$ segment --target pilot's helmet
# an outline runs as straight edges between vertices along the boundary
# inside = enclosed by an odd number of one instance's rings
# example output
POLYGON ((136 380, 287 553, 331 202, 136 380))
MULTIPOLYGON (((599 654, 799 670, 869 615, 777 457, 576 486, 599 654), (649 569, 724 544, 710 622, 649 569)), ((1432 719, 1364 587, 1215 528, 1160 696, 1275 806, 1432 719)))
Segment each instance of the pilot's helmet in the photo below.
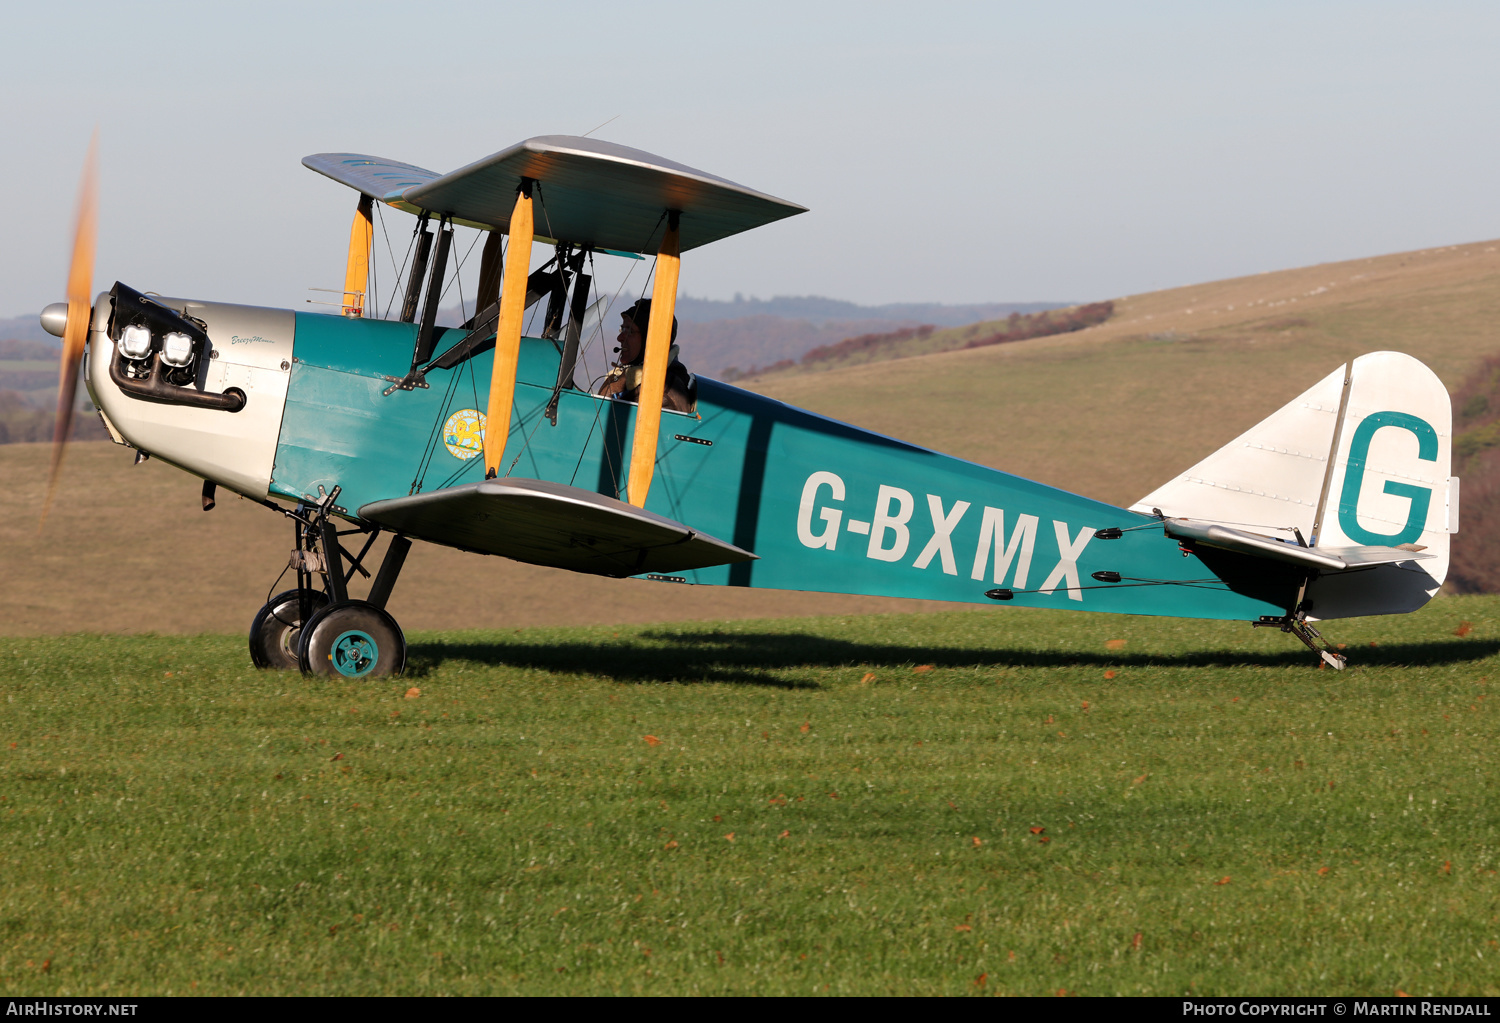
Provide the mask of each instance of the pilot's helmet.
MULTIPOLYGON (((647 335, 652 303, 651 299, 640 299, 622 314, 632 319, 643 338, 647 335)), ((678 327, 678 321, 674 315, 672 324, 671 341, 676 342, 678 327)))

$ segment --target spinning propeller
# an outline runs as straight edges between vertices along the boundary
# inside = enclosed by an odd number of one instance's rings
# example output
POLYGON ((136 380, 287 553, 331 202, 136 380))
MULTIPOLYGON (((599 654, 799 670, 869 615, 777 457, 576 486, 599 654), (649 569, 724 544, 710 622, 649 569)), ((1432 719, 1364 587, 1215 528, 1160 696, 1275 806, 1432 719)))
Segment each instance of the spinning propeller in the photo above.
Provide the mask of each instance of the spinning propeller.
POLYGON ((58 397, 49 479, 40 524, 44 523, 53 501, 76 406, 75 400, 80 362, 84 354, 91 314, 92 278, 96 244, 97 198, 97 130, 89 147, 81 180, 76 210, 76 223, 66 291, 67 306, 63 340, 58 397))

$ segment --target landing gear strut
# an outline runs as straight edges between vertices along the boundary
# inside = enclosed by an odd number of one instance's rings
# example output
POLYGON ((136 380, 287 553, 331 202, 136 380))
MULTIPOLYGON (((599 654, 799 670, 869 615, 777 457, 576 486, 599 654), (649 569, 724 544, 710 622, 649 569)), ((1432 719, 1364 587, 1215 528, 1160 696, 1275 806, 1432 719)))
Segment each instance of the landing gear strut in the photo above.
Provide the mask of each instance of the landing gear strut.
POLYGON ((1255 627, 1277 627, 1282 631, 1296 636, 1326 664, 1336 670, 1343 670, 1347 664, 1347 658, 1342 654, 1336 652, 1322 639, 1321 635, 1306 619, 1306 611, 1299 610, 1292 614, 1278 618, 1273 616, 1263 616, 1260 620, 1250 623, 1255 627))
POLYGON ((299 504, 294 512, 265 501, 265 504, 294 520, 297 541, 288 563, 297 573, 298 587, 276 595, 261 608, 250 625, 249 644, 252 661, 258 668, 299 669, 304 673, 356 679, 402 674, 405 666, 406 644, 401 628, 384 609, 412 544, 405 536, 394 535, 365 600, 350 599, 347 588, 355 573, 370 577, 362 562, 381 530, 360 525, 340 532, 332 517, 340 487, 313 503, 299 504), (349 553, 339 539, 356 533, 368 535, 358 554, 349 553), (321 575, 321 590, 315 585, 321 575))

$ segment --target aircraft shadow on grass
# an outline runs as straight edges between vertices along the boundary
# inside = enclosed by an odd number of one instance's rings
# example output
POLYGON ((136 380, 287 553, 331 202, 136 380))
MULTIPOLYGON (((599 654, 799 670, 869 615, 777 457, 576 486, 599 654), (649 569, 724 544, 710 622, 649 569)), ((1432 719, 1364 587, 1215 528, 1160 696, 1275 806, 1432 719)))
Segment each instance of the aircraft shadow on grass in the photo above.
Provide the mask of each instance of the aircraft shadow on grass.
MULTIPOLYGON (((780 672, 800 669, 857 668, 909 677, 915 664, 940 668, 1067 667, 1127 668, 1240 667, 1312 667, 1306 650, 1264 651, 1205 650, 1173 655, 1117 653, 864 643, 796 633, 654 632, 640 633, 650 646, 626 642, 541 644, 529 643, 417 643, 411 647, 407 673, 419 677, 448 661, 466 661, 571 674, 592 674, 621 682, 736 683, 787 689, 821 688, 818 681, 783 677, 780 672)), ((1500 653, 1500 642, 1457 639, 1353 648, 1355 667, 1428 666, 1482 661, 1500 653)))

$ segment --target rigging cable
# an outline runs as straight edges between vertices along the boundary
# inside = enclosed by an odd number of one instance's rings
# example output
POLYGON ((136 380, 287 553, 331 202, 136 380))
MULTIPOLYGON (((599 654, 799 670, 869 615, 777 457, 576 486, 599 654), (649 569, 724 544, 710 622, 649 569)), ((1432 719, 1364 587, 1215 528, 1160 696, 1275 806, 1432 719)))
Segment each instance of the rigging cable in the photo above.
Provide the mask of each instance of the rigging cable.
POLYGON ((373 246, 373 223, 371 229, 372 236, 367 251, 367 269, 366 294, 362 296, 361 309, 361 317, 368 317, 379 310, 378 294, 378 258, 373 246))
POLYGON ((437 408, 437 414, 427 440, 418 468, 417 476, 413 481, 410 494, 420 493, 425 480, 425 476, 436 450, 437 442, 442 441, 442 428, 446 421, 445 413, 450 406, 451 395, 462 372, 451 374, 443 398, 437 408))
MULTIPOLYGON (((389 237, 388 230, 383 217, 383 203, 376 202, 375 210, 387 248, 389 260, 394 272, 396 270, 396 263, 392 246, 389 237)), ((381 319, 385 319, 386 315, 381 313, 378 298, 378 292, 375 288, 371 288, 374 301, 373 307, 375 312, 381 319)), ((399 270, 395 276, 399 281, 399 270)), ((376 261, 372 258, 372 264, 376 261)), ((386 312, 388 313, 389 303, 386 312)))
POLYGON ((505 477, 509 477, 520 460, 529 448, 532 438, 542 422, 546 417, 538 410, 536 416, 536 421, 533 426, 531 432, 527 434, 522 446, 506 471, 505 477))
MULTIPOLYGON (((443 398, 438 406, 436 415, 427 440, 410 493, 418 493, 424 484, 426 474, 436 453, 437 444, 442 441, 442 427, 445 423, 447 410, 451 407, 451 397, 463 375, 463 371, 466 367, 472 376, 472 358, 464 360, 457 372, 451 372, 443 398)), ((508 236, 501 254, 501 265, 508 253, 508 236)), ((477 382, 474 387, 475 401, 475 411, 478 413, 477 382)), ((474 246, 472 243, 464 258, 466 261, 474 246)), ((459 471, 468 466, 467 460, 459 471)))
POLYGON ((1150 586, 1181 586, 1189 588, 1210 589, 1219 592, 1225 592, 1229 585, 1220 579, 1158 580, 1129 577, 1121 577, 1121 582, 1096 585, 1058 586, 1049 589, 1019 589, 1001 588, 987 592, 986 596, 996 592, 1008 595, 990 598, 1007 600, 1016 595, 1041 593, 1050 595, 1060 590, 1069 591, 1134 588, 1150 586))
POLYGON ((542 208, 544 219, 547 225, 547 237, 556 240, 555 234, 550 224, 550 218, 547 211, 544 197, 542 191, 541 182, 537 180, 534 185, 538 200, 542 208))
MULTIPOLYGON (((478 411, 477 385, 474 381, 474 372, 471 359, 454 374, 453 384, 448 393, 450 395, 457 390, 457 386, 467 372, 473 390, 475 411, 478 411)), ((482 461, 477 461, 474 457, 461 462, 458 468, 451 473, 439 483, 438 488, 442 489, 454 485, 462 474, 473 466, 483 465, 482 461)), ((451 407, 445 394, 445 408, 451 407)))
MULTIPOLYGON (((466 372, 470 383, 474 411, 479 412, 479 401, 477 391, 477 380, 473 364, 474 360, 470 358, 465 360, 454 374, 453 379, 454 383, 447 394, 451 395, 466 372)), ((474 464, 479 464, 472 458, 461 462, 460 466, 439 484, 439 490, 454 485, 462 474, 474 464)), ((444 408, 451 407, 450 401, 446 395, 444 408)))
POLYGON ((384 319, 389 319, 389 313, 391 308, 394 304, 397 292, 400 287, 400 280, 410 258, 412 254, 413 246, 415 245, 418 233, 423 223, 419 217, 413 232, 412 237, 405 255, 401 264, 395 275, 395 279, 393 282, 393 290, 385 311, 381 318, 384 319))
POLYGON ((464 321, 468 320, 464 303, 461 280, 459 274, 473 250, 479 238, 484 232, 478 231, 468 249, 455 268, 453 277, 444 287, 439 299, 439 304, 456 282, 458 286, 460 301, 460 314, 464 321))
MULTIPOLYGON (((583 459, 594 432, 598 428, 600 415, 604 407, 604 400, 600 400, 596 405, 593 419, 589 431, 581 448, 578 460, 570 481, 570 485, 574 484, 583 459)), ((632 275, 636 266, 632 265, 611 300, 608 310, 612 310, 621 293, 632 275)), ((644 250, 649 251, 650 243, 655 237, 657 230, 665 220, 667 215, 665 209, 647 237, 644 250)), ((603 339, 605 332, 603 314, 596 329, 600 339, 601 354, 604 358, 607 366, 608 356, 603 354, 603 348, 606 343, 603 339)), ((613 475, 613 466, 607 446, 602 454, 607 466, 611 468, 612 476, 616 481, 615 496, 618 500, 618 476, 613 475)), ((657 262, 653 262, 645 284, 650 285, 653 280, 657 262)), ((594 383, 591 379, 590 392, 594 391, 594 383)), ((643 287, 643 293, 647 290, 643 287)))

